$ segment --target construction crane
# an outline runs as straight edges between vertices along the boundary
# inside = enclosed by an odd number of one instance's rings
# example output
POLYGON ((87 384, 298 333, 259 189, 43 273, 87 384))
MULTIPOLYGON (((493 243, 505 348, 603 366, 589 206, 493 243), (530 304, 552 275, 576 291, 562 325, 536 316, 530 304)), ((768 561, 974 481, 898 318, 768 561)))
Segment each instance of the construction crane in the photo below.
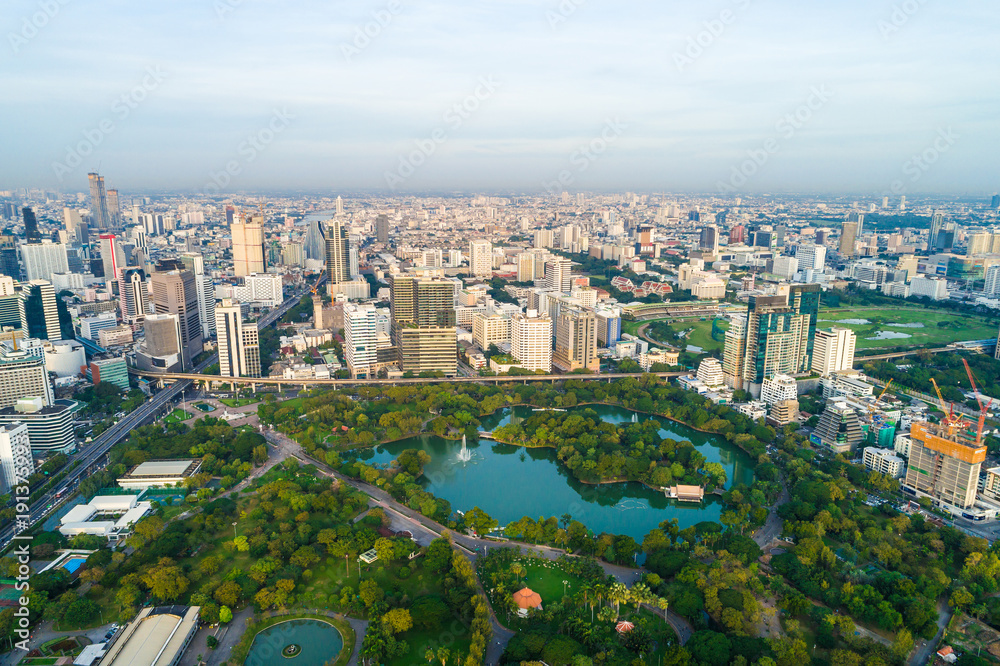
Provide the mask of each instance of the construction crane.
POLYGON ((893 382, 891 378, 890 380, 875 400, 875 401, 867 406, 868 412, 873 425, 880 424, 882 420, 881 415, 877 413, 877 407, 893 382))
POLYGON ((978 405, 980 410, 976 434, 976 438, 975 442, 977 446, 981 445, 985 421, 989 408, 992 403, 992 397, 984 407, 972 372, 967 360, 963 357, 962 361, 964 365, 978 405))
POLYGON ((960 419, 956 418, 954 411, 954 407, 953 403, 949 406, 944 399, 941 391, 933 377, 930 380, 934 388, 942 409, 945 415, 942 419, 942 425, 946 427, 948 434, 953 436, 960 425, 960 419))

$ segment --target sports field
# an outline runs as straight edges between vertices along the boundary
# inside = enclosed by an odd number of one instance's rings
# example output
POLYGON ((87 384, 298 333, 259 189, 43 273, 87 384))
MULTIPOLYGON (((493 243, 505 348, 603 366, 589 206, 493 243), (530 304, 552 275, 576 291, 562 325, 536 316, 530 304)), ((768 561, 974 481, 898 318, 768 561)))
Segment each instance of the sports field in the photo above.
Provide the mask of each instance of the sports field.
POLYGON ((886 347, 941 345, 953 342, 997 338, 997 325, 985 318, 917 307, 901 308, 874 308, 854 307, 850 308, 822 309, 819 314, 818 327, 825 328, 836 326, 849 328, 857 334, 857 349, 886 347))

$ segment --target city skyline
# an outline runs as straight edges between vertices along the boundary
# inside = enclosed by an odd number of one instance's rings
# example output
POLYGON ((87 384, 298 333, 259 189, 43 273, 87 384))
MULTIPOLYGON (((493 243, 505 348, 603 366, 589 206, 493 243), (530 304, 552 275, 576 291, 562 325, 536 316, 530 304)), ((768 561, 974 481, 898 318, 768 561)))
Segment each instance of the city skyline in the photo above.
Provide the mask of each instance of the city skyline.
POLYGON ((35 3, 15 2, 8 17, 8 64, 0 75, 10 91, 0 115, 20 131, 7 135, 0 186, 85 191, 87 171, 100 171, 121 191, 173 189, 211 194, 263 190, 478 191, 612 191, 770 192, 973 193, 987 196, 996 190, 988 147, 998 138, 989 116, 997 74, 989 67, 1000 10, 968 3, 840 3, 835 7, 801 7, 786 1, 765 6, 745 0, 692 7, 643 3, 624 15, 619 7, 584 2, 432 3, 413 8, 395 1, 329 11, 312 2, 290 9, 276 3, 218 0, 213 3, 174 3, 167 12, 129 5, 87 12, 73 4, 54 4, 49 17, 35 3))

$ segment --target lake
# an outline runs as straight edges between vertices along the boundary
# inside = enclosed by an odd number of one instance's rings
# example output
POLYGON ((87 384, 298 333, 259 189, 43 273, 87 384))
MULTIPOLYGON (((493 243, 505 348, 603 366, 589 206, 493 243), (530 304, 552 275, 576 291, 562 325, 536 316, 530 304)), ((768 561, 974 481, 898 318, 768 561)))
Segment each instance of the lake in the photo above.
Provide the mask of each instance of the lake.
MULTIPOLYGON (((468 446, 468 463, 460 460, 461 442, 426 434, 354 453, 369 464, 390 462, 405 449, 422 449, 432 457, 419 481, 426 490, 451 503, 453 509, 468 511, 477 505, 504 525, 524 517, 558 517, 567 513, 597 533, 606 532, 629 535, 639 541, 662 521, 677 518, 682 529, 702 521, 717 521, 723 508, 721 498, 710 494, 702 504, 677 502, 638 483, 624 483, 596 486, 580 483, 558 462, 554 449, 527 449, 484 440, 468 446)), ((727 488, 735 482, 753 483, 750 457, 721 437, 705 434, 661 418, 660 435, 679 441, 690 441, 709 461, 721 463, 727 472, 727 488)), ((616 406, 596 405, 591 407, 604 421, 618 423, 655 418, 616 406)), ((531 407, 518 406, 504 409, 482 419, 484 430, 491 430, 516 418, 523 419, 531 415, 531 407)), ((566 411, 579 411, 588 407, 574 407, 566 411)))

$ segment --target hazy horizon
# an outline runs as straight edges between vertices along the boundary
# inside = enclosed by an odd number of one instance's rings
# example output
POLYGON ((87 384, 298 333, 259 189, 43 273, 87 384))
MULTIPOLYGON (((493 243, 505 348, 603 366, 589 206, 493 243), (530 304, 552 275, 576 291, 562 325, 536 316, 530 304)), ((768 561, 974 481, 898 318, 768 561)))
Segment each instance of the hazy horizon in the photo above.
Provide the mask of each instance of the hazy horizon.
POLYGON ((289 5, 270 0, 186 0, 154 7, 114 1, 97 7, 67 0, 9 2, 0 79, 6 91, 0 117, 12 129, 4 135, 0 188, 37 187, 86 192, 86 173, 99 168, 109 186, 128 191, 195 191, 207 193, 278 191, 457 192, 620 191, 752 195, 826 192, 878 196, 957 194, 976 198, 1000 190, 993 154, 1000 135, 991 113, 997 106, 1000 7, 970 2, 845 2, 832 5, 737 0, 694 4, 639 2, 626 7, 591 0, 476 2, 377 2, 334 8, 314 1, 289 5))

